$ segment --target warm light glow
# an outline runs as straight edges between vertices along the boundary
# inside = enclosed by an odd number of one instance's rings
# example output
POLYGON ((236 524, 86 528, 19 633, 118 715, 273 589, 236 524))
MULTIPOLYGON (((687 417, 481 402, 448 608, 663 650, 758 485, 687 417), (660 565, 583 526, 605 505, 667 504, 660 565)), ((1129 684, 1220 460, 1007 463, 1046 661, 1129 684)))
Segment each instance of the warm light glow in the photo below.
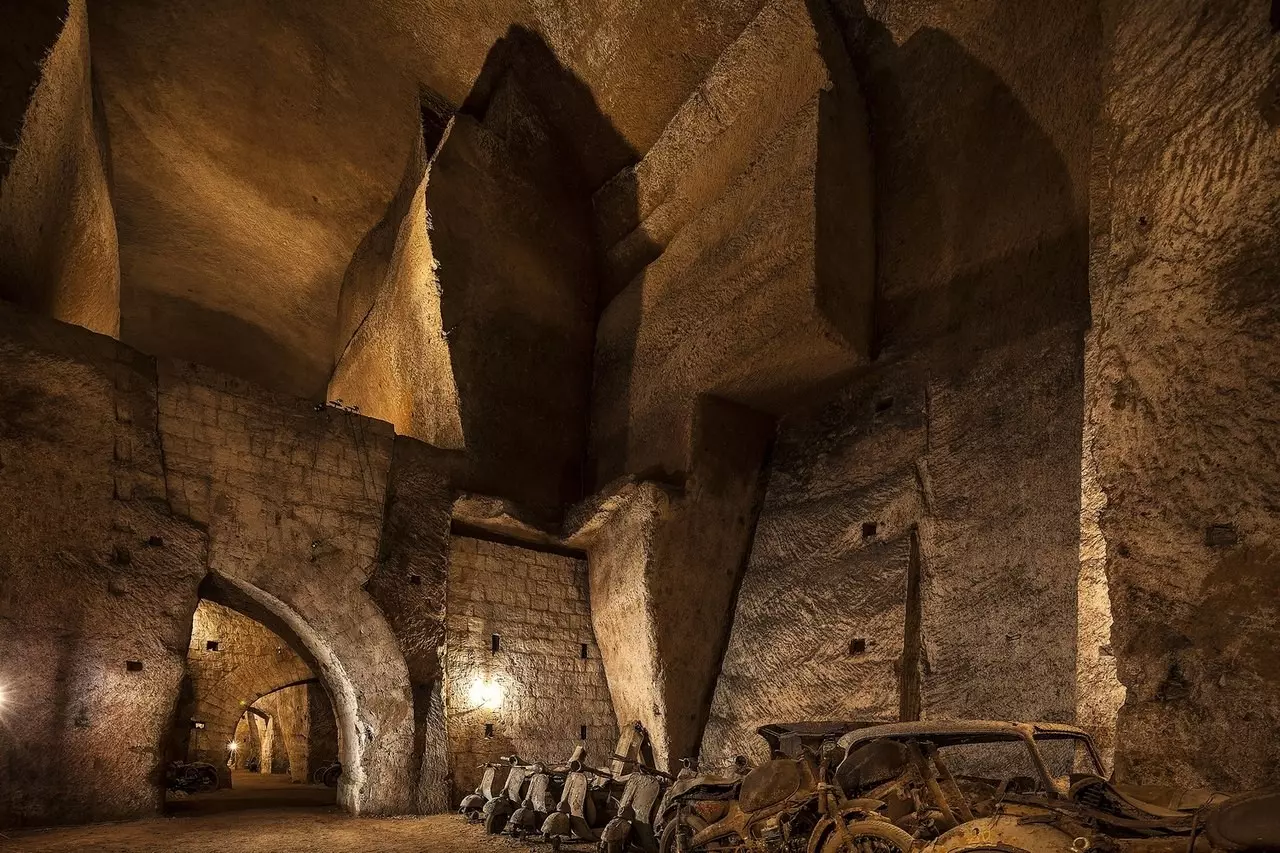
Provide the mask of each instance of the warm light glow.
POLYGON ((0 685, 0 708, 4 708, 6 701, 6 693, 3 685, 0 685))
POLYGON ((229 749, 234 752, 238 749, 238 743, 233 741, 228 744, 229 749))
POLYGON ((478 677, 472 683, 469 690, 469 698, 472 705, 496 710, 501 707, 504 696, 504 691, 501 685, 495 681, 488 681, 478 677))

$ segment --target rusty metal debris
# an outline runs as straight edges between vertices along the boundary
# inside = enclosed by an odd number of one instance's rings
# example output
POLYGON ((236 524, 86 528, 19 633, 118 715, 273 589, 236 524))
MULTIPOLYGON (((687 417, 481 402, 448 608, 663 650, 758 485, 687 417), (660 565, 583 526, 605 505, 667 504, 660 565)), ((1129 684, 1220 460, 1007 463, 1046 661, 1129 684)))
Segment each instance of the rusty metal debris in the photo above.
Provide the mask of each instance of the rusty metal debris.
POLYGON ((1231 798, 1211 792, 1129 787, 1106 780, 1094 743, 1084 731, 1061 724, 978 721, 933 721, 889 724, 801 724, 761 728, 774 756, 762 766, 720 776, 681 774, 664 804, 661 853, 994 853, 1098 853, 1280 849, 1280 791, 1231 798))

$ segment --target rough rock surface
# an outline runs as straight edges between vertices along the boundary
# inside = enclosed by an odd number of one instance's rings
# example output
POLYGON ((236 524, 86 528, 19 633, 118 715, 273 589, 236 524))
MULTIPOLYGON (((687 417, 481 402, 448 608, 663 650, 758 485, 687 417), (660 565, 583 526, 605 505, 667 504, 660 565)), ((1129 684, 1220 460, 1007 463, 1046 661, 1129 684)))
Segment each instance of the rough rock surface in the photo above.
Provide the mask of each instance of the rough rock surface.
POLYGON ((95 112, 95 92, 90 70, 90 37, 85 1, 20 3, 5 12, 3 54, 9 62, 0 100, 0 277, 0 297, 113 337, 119 331, 120 273, 115 219, 108 181, 107 145, 100 115, 95 112))
POLYGON ((834 25, 800 0, 776 0, 765 7, 685 103, 641 163, 620 174, 596 194, 597 229, 612 278, 596 335, 591 437, 594 482, 599 488, 619 475, 658 472, 667 478, 691 469, 694 412, 703 393, 775 414, 866 360, 869 348, 873 274, 870 155, 862 95, 834 25))
POLYGON ((640 4, 615 0, 509 0, 444 4, 406 0, 359 7, 337 0, 291 0, 270 4, 236 0, 212 11, 201 2, 182 0, 161 6, 90 3, 96 63, 111 146, 122 248, 124 339, 147 351, 205 363, 276 389, 318 399, 329 379, 338 300, 346 268, 362 239, 384 215, 411 151, 422 87, 456 109, 482 76, 493 45, 514 29, 535 35, 558 65, 591 89, 593 106, 561 98, 549 120, 583 170, 587 194, 646 150, 725 48, 758 11, 762 0, 731 0, 705 9, 672 0, 640 4), (670 38, 659 46, 648 37, 661 29, 670 38))
POLYGON ((205 572, 205 540, 196 526, 167 513, 156 412, 154 363, 105 337, 3 308, 0 312, 0 361, 6 379, 0 404, 0 514, 6 522, 0 541, 0 679, 3 691, 3 759, 0 763, 0 825, 36 825, 124 818, 155 810, 160 804, 158 765, 172 723, 199 584, 205 572))
POLYGON ((449 771, 442 702, 443 659, 450 536, 450 509, 452 494, 448 477, 441 471, 440 454, 414 440, 398 437, 394 441, 378 564, 364 587, 387 618, 404 656, 412 686, 415 739, 411 777, 417 780, 411 799, 416 812, 431 813, 450 810, 449 771))
POLYGON ((425 198, 429 156, 420 127, 400 186, 383 218, 364 236, 346 271, 339 299, 334 372, 328 383, 327 398, 357 407, 363 414, 392 423, 397 432, 445 449, 465 446, 452 367, 441 317, 440 286, 428 231, 430 227, 425 198))
POLYGON ((675 768, 681 758, 697 753, 732 619, 734 598, 746 563, 761 495, 761 471, 773 433, 773 420, 711 398, 703 399, 695 426, 694 469, 680 490, 645 481, 619 500, 607 503, 579 537, 587 546, 591 588, 591 619, 600 644, 620 727, 637 719, 648 729, 658 767, 675 768))
POLYGON ((835 4, 868 106, 876 181, 877 364, 825 403, 783 418, 756 538, 702 751, 709 760, 760 749, 754 727, 786 718, 898 717, 909 685, 919 693, 909 701, 926 717, 1075 718, 1077 576, 1079 572, 1080 443, 1083 334, 1087 323, 1087 202, 1096 65, 1101 36, 1095 9, 1060 2, 1053 14, 1024 15, 999 2, 946 10, 911 3, 846 3, 835 4), (920 601, 907 602, 910 528, 920 540, 920 601), (919 609, 918 654, 904 655, 909 606, 919 609), (919 658, 919 672, 903 672, 903 665, 919 658))
POLYGON ((1280 638, 1274 603, 1280 591, 1280 478, 1276 464, 1280 417, 1279 301, 1280 253, 1274 229, 1280 220, 1280 141, 1274 104, 1280 47, 1264 3, 1116 3, 1102 126, 1108 130, 1099 148, 1092 285, 1094 325, 1086 390, 1093 465, 1104 504, 1099 517, 1114 620, 1112 645, 1127 698, 1117 726, 1117 769, 1123 776, 1144 781, 1240 788, 1276 783, 1280 745, 1274 735, 1280 715, 1280 671, 1275 650, 1280 638))
POLYGON ((545 78, 545 86, 568 97, 581 86, 563 73, 538 39, 515 33, 494 50, 487 75, 494 82, 481 85, 455 120, 432 164, 426 196, 432 219, 431 241, 438 267, 442 323, 457 388, 462 437, 469 463, 462 488, 556 509, 582 497, 592 346, 596 316, 596 273, 587 193, 579 170, 558 145, 544 110, 548 101, 535 99, 530 87, 545 78), (524 63, 533 64, 532 79, 522 73, 524 63))

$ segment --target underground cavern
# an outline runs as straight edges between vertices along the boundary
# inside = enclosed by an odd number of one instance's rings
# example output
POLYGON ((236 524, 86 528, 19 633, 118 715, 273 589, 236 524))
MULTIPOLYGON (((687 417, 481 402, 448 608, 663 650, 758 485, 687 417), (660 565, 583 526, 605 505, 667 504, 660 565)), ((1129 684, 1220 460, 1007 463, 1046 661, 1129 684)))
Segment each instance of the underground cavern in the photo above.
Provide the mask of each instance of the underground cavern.
POLYGON ((493 851, 534 848, 671 853, 1280 850, 1280 843, 1280 490, 1280 6, 1272 0, 540 0, 449 3, 438 0, 12 0, 0 9, 0 844, 0 851, 493 851))

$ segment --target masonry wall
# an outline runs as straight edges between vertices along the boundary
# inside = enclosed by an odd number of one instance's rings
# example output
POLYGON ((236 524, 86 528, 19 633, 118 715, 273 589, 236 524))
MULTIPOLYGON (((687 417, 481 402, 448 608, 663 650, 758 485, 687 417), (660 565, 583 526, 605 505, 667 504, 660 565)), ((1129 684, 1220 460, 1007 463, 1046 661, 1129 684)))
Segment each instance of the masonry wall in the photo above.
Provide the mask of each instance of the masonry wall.
POLYGON ((301 684, 279 690, 262 697, 253 706, 270 716, 273 727, 273 760, 269 767, 264 766, 263 770, 273 773, 288 773, 294 782, 305 783, 310 782, 310 776, 319 763, 329 760, 322 755, 313 756, 311 748, 312 702, 315 697, 310 684, 301 684))
POLYGON ((389 425, 261 390, 250 384, 191 364, 161 363, 159 375, 160 430, 164 438, 168 493, 174 509, 208 526, 210 581, 232 604, 290 639, 329 687, 343 732, 344 772, 338 800, 352 810, 397 813, 407 810, 415 734, 409 673, 400 647, 384 616, 364 587, 376 566, 393 436, 389 425))
POLYGON ((6 528, 0 539, 0 679, 5 695, 0 743, 0 827, 123 819, 156 810, 161 802, 159 766, 174 715, 198 585, 205 571, 204 540, 196 526, 168 514, 155 413, 154 364, 111 339, 0 306, 0 477, 0 513, 6 528))
POLYGON ((454 538, 450 555, 445 710, 455 802, 478 785, 481 764, 514 753, 527 760, 566 761, 577 746, 585 745, 589 761, 605 763, 616 746, 618 731, 599 650, 592 629, 588 611, 586 562, 575 558, 459 536, 454 538), (469 694, 476 680, 499 684, 504 694, 500 709, 485 708, 469 694), (493 652, 493 636, 498 636, 499 651, 493 652))

